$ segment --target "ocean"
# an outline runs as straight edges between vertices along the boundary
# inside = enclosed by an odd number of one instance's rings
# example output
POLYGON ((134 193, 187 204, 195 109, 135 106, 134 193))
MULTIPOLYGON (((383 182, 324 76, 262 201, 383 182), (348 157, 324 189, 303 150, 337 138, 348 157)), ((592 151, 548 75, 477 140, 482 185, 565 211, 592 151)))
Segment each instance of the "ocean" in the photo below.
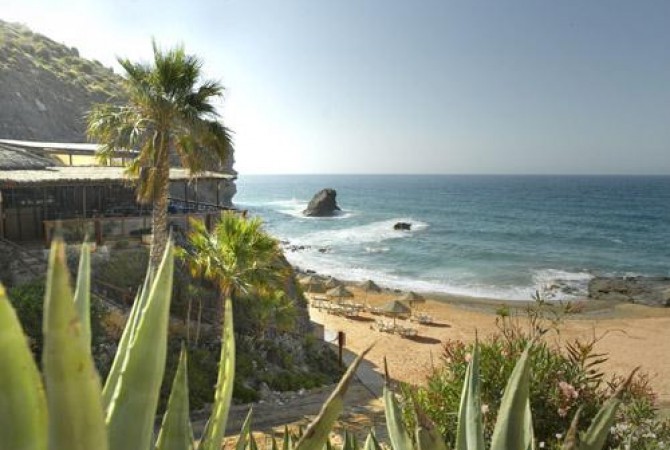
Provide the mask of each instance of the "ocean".
POLYGON ((382 285, 398 289, 527 301, 538 288, 549 299, 570 299, 586 296, 588 281, 595 276, 670 275, 670 176, 598 176, 322 175, 240 176, 234 205, 264 219, 266 230, 291 246, 303 246, 304 250, 286 251, 287 258, 294 265, 347 280, 360 281, 371 279, 382 285), (326 187, 335 189, 342 214, 333 218, 306 218, 300 214, 316 191, 326 187), (392 226, 399 221, 412 223, 411 231, 395 231, 392 226))

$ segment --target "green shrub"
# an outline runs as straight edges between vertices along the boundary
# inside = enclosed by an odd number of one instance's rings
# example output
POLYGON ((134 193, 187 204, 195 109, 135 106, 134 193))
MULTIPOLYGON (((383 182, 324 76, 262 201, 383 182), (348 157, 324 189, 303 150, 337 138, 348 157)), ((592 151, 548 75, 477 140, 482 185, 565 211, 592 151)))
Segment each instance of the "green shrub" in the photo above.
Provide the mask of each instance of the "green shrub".
MULTIPOLYGON (((593 342, 574 341, 567 346, 571 351, 558 349, 541 340, 534 345, 529 356, 530 373, 530 399, 535 436, 538 442, 544 442, 547 449, 558 445, 562 436, 568 428, 576 411, 581 410, 582 423, 588 424, 605 402, 625 380, 620 377, 605 381, 597 366, 607 358, 593 352, 593 342), (577 348, 583 348, 584 358, 576 358, 577 348)), ((403 391, 407 406, 411 403, 410 398, 435 422, 447 442, 454 442, 458 417, 455 413, 459 408, 463 383, 474 346, 460 341, 447 341, 444 346, 443 363, 427 378, 427 387, 415 389, 405 386, 403 391)), ((501 395, 519 357, 530 341, 525 334, 509 333, 495 335, 478 343, 481 354, 480 375, 481 398, 485 439, 490 440, 500 405, 501 395)), ((630 408, 622 408, 617 419, 618 425, 643 420, 655 420, 656 416, 651 407, 654 398, 645 375, 638 375, 632 381, 623 397, 626 404, 648 405, 643 414, 637 414, 637 421, 628 415, 630 408)), ((614 436, 610 440, 610 448, 614 448, 621 443, 621 439, 614 436)))
MULTIPOLYGON (((28 339, 36 361, 41 361, 41 356, 43 345, 42 328, 43 310, 45 291, 45 280, 40 279, 13 287, 9 292, 10 300, 21 322, 28 339)), ((99 352, 105 351, 102 347, 108 340, 103 324, 103 319, 106 312, 102 303, 94 295, 91 299, 91 322, 92 344, 94 356, 99 363, 97 369, 104 374, 108 371, 108 364, 104 364, 104 358, 96 358, 99 352)))

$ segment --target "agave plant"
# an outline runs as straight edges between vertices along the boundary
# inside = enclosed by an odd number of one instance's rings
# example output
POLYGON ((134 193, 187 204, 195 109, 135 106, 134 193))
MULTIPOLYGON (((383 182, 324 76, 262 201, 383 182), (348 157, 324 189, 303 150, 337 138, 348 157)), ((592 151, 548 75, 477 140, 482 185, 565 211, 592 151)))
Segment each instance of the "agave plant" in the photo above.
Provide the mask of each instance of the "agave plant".
MULTIPOLYGON (((170 396, 159 434, 154 441, 154 424, 159 392, 164 373, 173 271, 173 245, 169 243, 157 271, 150 270, 130 312, 111 370, 103 386, 95 369, 90 348, 90 277, 89 248, 83 244, 75 292, 71 289, 63 241, 56 239, 51 246, 45 295, 43 373, 38 370, 17 317, 0 285, 0 450, 149 450, 217 450, 221 448, 232 395, 235 362, 232 305, 229 298, 225 300, 220 361, 212 413, 200 441, 194 440, 189 414, 187 367, 187 352, 182 349, 170 396)), ((527 348, 518 362, 505 391, 492 439, 490 450, 535 449, 528 395, 529 365, 527 348)), ((286 429, 281 450, 318 450, 333 448, 329 435, 344 406, 344 394, 368 348, 353 362, 316 418, 299 438, 293 439, 286 429)), ((406 428, 394 393, 387 384, 383 392, 390 443, 394 450, 446 450, 447 446, 429 419, 420 411, 416 410, 418 427, 411 434, 406 428)), ((479 394, 479 353, 476 348, 467 371, 459 413, 456 450, 485 450, 479 394)), ((578 434, 578 413, 567 435, 564 450, 597 450, 602 449, 619 402, 620 391, 604 405, 585 433, 578 434)), ((361 447, 353 435, 345 434, 343 450, 382 450, 374 433, 370 433, 361 447)), ((236 450, 257 449, 251 430, 251 411, 240 434, 236 450)), ((273 450, 278 448, 273 439, 273 450)))

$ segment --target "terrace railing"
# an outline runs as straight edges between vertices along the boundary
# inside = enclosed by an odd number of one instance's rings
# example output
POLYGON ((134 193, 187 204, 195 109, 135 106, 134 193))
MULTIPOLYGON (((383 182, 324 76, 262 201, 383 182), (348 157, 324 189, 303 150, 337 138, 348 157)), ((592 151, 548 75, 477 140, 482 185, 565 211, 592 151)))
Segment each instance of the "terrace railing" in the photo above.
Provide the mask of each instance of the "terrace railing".
MULTIPOLYGON (((115 217, 80 218, 61 220, 51 220, 43 221, 46 246, 50 243, 57 229, 67 242, 80 242, 85 239, 94 240, 99 245, 107 241, 129 239, 146 240, 143 236, 151 235, 151 216, 121 216, 115 217)), ((204 221, 208 227, 218 219, 219 212, 203 212, 168 214, 168 221, 170 226, 187 232, 190 228, 189 219, 196 218, 204 221)))

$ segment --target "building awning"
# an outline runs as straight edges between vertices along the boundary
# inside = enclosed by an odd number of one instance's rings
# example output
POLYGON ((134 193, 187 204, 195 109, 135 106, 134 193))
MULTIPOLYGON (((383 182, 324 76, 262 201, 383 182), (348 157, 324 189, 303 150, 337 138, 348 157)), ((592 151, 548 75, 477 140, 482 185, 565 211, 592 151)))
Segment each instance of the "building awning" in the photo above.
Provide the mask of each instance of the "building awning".
MULTIPOLYGON (((39 170, 0 170, 0 188, 46 186, 95 184, 131 182, 135 181, 127 175, 123 167, 95 166, 69 166, 55 167, 39 170)), ((170 181, 188 181, 193 179, 204 180, 234 180, 236 176, 217 172, 207 171, 191 176, 186 168, 170 168, 170 181)))

